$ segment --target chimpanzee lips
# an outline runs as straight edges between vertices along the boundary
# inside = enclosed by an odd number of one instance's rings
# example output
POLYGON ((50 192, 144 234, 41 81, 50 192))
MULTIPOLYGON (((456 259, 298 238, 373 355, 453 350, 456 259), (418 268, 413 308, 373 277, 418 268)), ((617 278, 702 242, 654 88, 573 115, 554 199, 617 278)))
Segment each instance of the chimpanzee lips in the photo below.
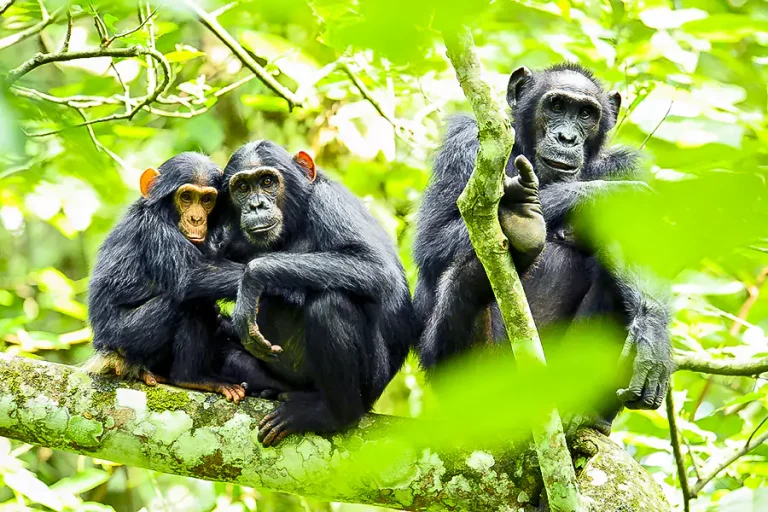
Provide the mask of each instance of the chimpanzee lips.
POLYGON ((577 171, 578 167, 565 163, 557 161, 542 157, 540 157, 543 162, 550 167, 561 171, 569 173, 573 173, 577 171))
POLYGON ((253 234, 261 233, 270 231, 277 226, 278 222, 279 221, 275 221, 271 223, 266 225, 248 226, 247 231, 253 234))

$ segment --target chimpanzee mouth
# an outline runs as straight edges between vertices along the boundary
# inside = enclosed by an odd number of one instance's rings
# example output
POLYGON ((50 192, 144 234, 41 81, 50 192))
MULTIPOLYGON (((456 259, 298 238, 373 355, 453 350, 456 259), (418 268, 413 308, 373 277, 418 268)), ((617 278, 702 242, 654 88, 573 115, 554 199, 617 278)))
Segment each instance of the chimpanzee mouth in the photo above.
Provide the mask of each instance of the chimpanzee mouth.
POLYGON ((259 234, 268 232, 274 229, 278 225, 278 221, 275 221, 267 225, 262 225, 258 226, 248 227, 247 231, 251 234, 259 234))
POLYGON ((565 163, 556 161, 540 156, 541 160, 548 166, 559 171, 567 173, 572 174, 578 171, 578 167, 565 163))

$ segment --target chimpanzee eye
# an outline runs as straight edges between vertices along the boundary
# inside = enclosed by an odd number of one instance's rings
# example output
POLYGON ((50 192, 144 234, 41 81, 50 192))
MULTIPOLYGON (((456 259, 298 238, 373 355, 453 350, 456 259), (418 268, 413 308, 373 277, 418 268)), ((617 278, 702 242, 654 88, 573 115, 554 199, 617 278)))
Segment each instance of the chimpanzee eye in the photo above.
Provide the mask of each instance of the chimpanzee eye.
POLYGON ((191 196, 190 192, 186 191, 180 195, 180 199, 183 201, 188 202, 191 200, 191 196))
POLYGON ((237 190, 241 192, 247 192, 248 190, 248 184, 243 181, 241 181, 237 186, 237 190))
POLYGON ((271 187, 274 182, 274 179, 270 176, 265 176, 261 181, 261 186, 265 188, 271 187))
POLYGON ((201 202, 206 205, 211 203, 212 199, 212 196, 208 194, 207 194, 202 197, 201 202))
POLYGON ((579 116, 583 119, 588 119, 593 116, 593 111, 592 109, 587 107, 582 107, 579 112, 579 116))
POLYGON ((564 105, 561 99, 556 99, 552 101, 551 107, 553 111, 558 113, 563 111, 564 109, 564 105))

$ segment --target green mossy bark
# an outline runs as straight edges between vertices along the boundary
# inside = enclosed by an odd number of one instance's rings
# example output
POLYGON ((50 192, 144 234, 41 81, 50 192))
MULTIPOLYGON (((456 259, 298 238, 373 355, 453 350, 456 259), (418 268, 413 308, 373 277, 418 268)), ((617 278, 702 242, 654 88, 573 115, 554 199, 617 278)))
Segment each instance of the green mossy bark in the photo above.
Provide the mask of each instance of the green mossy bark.
MULTIPOLYGON (((438 453, 426 447, 414 447, 395 442, 388 434, 397 423, 409 420, 376 415, 365 416, 354 430, 336 436, 290 436, 276 448, 263 448, 256 439, 258 421, 275 406, 271 401, 250 398, 238 405, 226 402, 222 397, 164 386, 150 388, 140 383, 88 375, 78 368, 0 354, 0 436, 153 470, 274 490, 329 500, 371 504, 410 510, 446 510, 531 512, 542 487, 534 450, 527 444, 502 452, 464 452, 438 453), (350 471, 350 464, 365 457, 366 452, 380 454, 383 446, 392 455, 391 463, 350 471)), ((595 500, 601 510, 629 512, 668 512, 659 488, 626 452, 596 432, 582 431, 578 440, 586 450, 581 456, 585 469, 581 476, 581 491, 595 500)))
MULTIPOLYGON (((504 319, 517 363, 523 368, 545 364, 545 357, 522 285, 509 253, 509 242, 503 234, 498 219, 498 206, 503 193, 504 170, 514 143, 514 131, 498 105, 494 102, 488 85, 483 81, 481 64, 474 50, 474 44, 469 28, 463 27, 454 32, 445 32, 446 51, 456 71, 457 77, 477 119, 480 147, 474 171, 457 203, 468 230, 472 245, 487 274, 504 319)), ((555 512, 583 512, 589 509, 580 497, 560 417, 555 408, 541 427, 534 429, 533 434, 551 510, 555 512)))

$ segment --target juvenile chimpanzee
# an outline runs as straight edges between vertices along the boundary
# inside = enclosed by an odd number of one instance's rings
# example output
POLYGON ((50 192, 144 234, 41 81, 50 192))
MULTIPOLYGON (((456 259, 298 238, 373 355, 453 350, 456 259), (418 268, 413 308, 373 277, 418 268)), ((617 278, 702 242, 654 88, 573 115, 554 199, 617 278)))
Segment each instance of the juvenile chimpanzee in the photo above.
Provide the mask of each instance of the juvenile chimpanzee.
POLYGON ((89 285, 89 317, 94 333, 93 343, 98 355, 90 362, 90 370, 101 373, 110 371, 129 377, 139 377, 149 385, 165 382, 182 387, 221 393, 229 400, 239 401, 246 393, 240 382, 246 382, 258 391, 280 385, 261 375, 257 361, 232 342, 212 343, 218 326, 216 299, 235 296, 245 265, 214 258, 213 246, 221 236, 222 222, 218 221, 215 206, 224 174, 208 157, 194 153, 182 153, 162 164, 158 170, 148 168, 141 177, 142 198, 136 201, 102 244, 89 285))
POLYGON ((235 152, 224 170, 241 238, 231 245, 240 260, 249 260, 239 291, 233 321, 244 345, 261 359, 270 372, 293 388, 280 396, 284 401, 260 423, 259 441, 270 447, 291 433, 336 431, 350 425, 368 411, 402 364, 418 331, 406 278, 391 241, 357 198, 341 185, 328 179, 305 152, 292 157, 281 147, 267 140, 247 144, 235 152))
MULTIPOLYGON (((521 262, 519 254, 513 253, 536 324, 540 328, 598 316, 615 319, 628 329, 623 355, 636 351, 630 385, 617 393, 623 405, 632 408, 657 408, 665 394, 672 366, 668 328, 669 313, 663 299, 650 295, 637 275, 627 270, 608 269, 597 256, 604 249, 591 246, 587 236, 576 236, 568 216, 602 191, 618 188, 643 189, 648 185, 635 180, 637 153, 627 149, 605 147, 607 134, 616 122, 621 100, 617 92, 606 93, 589 71, 566 63, 533 74, 524 66, 511 74, 507 94, 517 137, 507 169, 505 198, 511 195, 519 204, 519 184, 510 180, 518 174, 523 180, 526 160, 531 162, 540 182, 540 198, 547 230, 545 246, 535 265, 529 266, 537 246, 521 262)), ((450 124, 434 165, 434 174, 421 206, 415 243, 415 258, 421 272, 413 304, 425 327, 418 347, 423 364, 428 368, 467 349, 479 339, 503 339, 504 327, 485 272, 477 259, 455 202, 474 168, 478 150, 477 125, 472 118, 458 117, 450 124)), ((610 420, 620 408, 620 402, 612 398, 601 413, 610 420)), ((499 214, 503 228, 509 215, 503 199, 499 214)), ((541 235, 532 225, 532 240, 539 240, 541 235)), ((524 236, 505 230, 508 237, 524 236)), ((536 198, 528 195, 523 202, 536 198)))

